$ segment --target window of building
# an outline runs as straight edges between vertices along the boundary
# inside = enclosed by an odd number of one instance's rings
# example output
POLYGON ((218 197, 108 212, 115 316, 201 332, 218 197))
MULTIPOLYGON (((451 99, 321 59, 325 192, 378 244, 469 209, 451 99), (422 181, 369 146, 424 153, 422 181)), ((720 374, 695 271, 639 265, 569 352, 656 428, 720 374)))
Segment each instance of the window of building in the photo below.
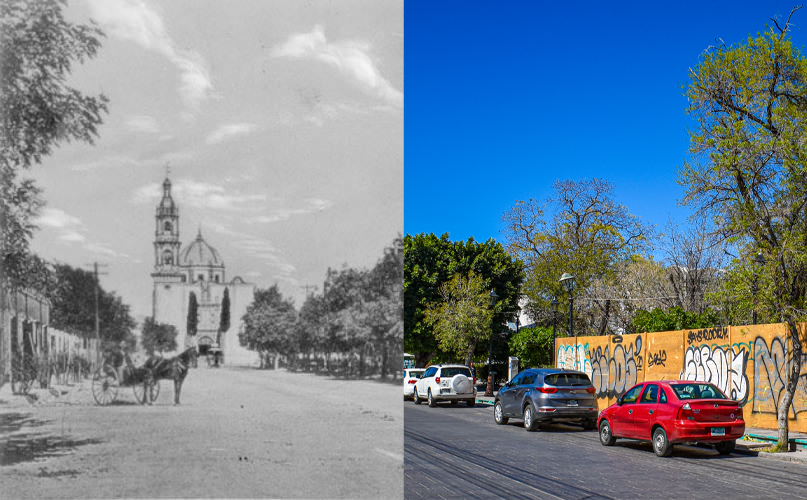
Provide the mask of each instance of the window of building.
POLYGON ((163 254, 163 264, 166 265, 172 265, 173 263, 173 256, 170 250, 165 250, 163 254))

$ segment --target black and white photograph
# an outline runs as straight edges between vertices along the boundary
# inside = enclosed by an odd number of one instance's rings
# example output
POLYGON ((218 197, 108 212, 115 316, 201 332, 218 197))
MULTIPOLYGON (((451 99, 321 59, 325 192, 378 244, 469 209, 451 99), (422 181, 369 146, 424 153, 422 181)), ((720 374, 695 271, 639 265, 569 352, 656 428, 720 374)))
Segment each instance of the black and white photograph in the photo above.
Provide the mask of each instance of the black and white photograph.
POLYGON ((402 0, 294 1, 0 0, 0 251, 0 498, 403 498, 403 311, 404 9, 402 0))

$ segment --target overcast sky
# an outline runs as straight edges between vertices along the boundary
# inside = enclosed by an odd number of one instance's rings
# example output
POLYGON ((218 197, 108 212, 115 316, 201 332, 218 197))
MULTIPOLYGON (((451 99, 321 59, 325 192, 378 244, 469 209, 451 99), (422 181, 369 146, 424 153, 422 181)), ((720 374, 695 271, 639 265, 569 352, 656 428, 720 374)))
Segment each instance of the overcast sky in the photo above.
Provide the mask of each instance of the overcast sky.
POLYGON ((102 286, 121 295, 136 316, 150 315, 155 211, 168 165, 180 214, 180 236, 184 248, 200 229, 206 241, 220 252, 230 279, 237 275, 262 287, 276 284, 300 306, 306 284, 321 287, 327 267, 371 267, 403 228, 403 1, 203 1, 73 0, 65 14, 71 20, 86 23, 92 18, 106 34, 98 57, 73 69, 73 84, 88 94, 103 93, 111 100, 96 145, 65 144, 31 172, 43 188, 46 202, 32 246, 41 257, 88 269, 94 260, 105 264, 102 286))

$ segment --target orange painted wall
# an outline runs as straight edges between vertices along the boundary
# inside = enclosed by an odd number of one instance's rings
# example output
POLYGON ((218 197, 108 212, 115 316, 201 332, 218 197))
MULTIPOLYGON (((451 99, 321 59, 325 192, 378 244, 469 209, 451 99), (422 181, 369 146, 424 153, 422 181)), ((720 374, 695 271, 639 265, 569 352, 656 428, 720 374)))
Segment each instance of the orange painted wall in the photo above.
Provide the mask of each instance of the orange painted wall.
MULTIPOLYGON (((578 337, 576 346, 574 338, 558 338, 556 344, 556 367, 579 369, 588 373, 597 389, 599 407, 603 410, 634 384, 648 380, 664 380, 683 379, 708 381, 718 386, 730 397, 741 402, 747 427, 777 429, 776 407, 785 387, 790 341, 786 324, 721 327, 709 329, 646 333, 620 336, 578 337)), ((801 373, 790 416, 790 431, 807 432, 807 355, 803 355, 801 373)), ((807 353, 807 325, 801 324, 799 328, 803 349, 807 353)))

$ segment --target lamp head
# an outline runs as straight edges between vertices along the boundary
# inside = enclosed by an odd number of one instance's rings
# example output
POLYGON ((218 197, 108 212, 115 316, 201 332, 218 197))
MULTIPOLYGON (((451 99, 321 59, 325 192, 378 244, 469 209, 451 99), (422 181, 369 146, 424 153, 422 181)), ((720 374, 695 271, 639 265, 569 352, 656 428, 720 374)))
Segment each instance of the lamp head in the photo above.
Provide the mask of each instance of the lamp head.
POLYGON ((559 281, 567 292, 572 293, 575 285, 575 277, 568 273, 564 273, 559 281))
POLYGON ((499 297, 495 292, 496 291, 491 291, 490 295, 489 296, 490 305, 493 306, 494 306, 496 302, 499 297))
POLYGON ((553 312, 557 312, 558 310, 559 303, 556 298, 553 297, 553 299, 551 303, 550 304, 553 312))
POLYGON ((765 259, 762 255, 761 253, 757 253, 756 257, 752 260, 756 265, 763 266, 767 263, 765 259))

